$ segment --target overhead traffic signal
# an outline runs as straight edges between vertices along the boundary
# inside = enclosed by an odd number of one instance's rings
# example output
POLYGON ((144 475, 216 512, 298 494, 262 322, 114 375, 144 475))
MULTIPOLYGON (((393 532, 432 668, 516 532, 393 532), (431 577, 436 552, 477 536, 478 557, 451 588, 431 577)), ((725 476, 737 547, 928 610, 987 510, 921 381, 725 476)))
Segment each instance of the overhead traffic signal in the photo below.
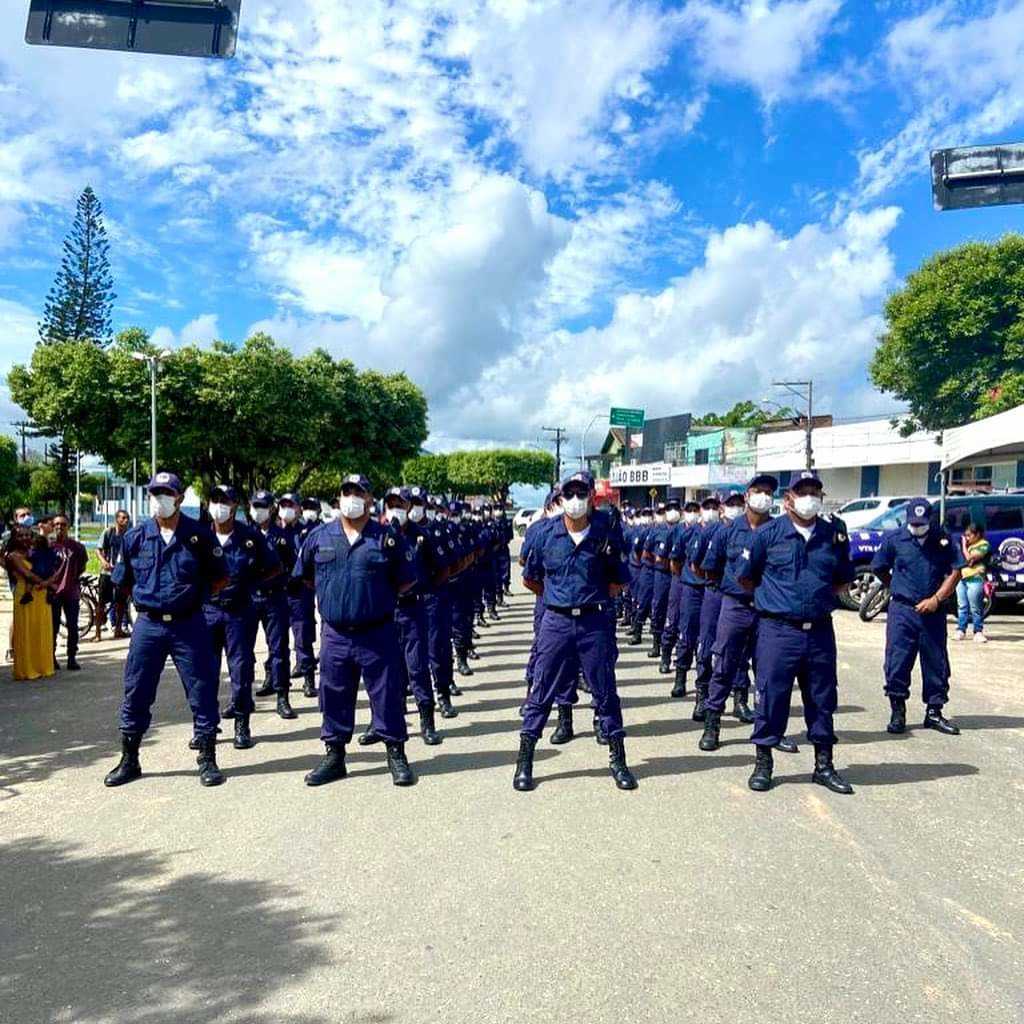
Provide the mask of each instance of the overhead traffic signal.
POLYGON ((25 41, 31 44, 128 51, 144 53, 198 57, 231 58, 235 52, 241 0, 31 0, 25 41))
POLYGON ((976 146, 936 150, 931 155, 933 198, 936 209, 945 210, 1024 203, 1024 144, 976 146))

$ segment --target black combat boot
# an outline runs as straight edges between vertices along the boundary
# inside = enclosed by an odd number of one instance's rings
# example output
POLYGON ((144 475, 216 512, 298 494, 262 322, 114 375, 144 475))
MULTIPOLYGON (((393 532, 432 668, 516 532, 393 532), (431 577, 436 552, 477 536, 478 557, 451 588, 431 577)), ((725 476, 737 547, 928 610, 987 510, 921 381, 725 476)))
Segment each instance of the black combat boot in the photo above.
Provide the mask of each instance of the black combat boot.
POLYGON ((906 730, 906 699, 895 697, 890 697, 891 714, 889 722, 887 726, 887 732, 891 734, 903 734, 906 730))
POLYGON ((254 692, 254 696, 260 697, 269 696, 275 692, 271 676, 269 665, 265 665, 265 672, 263 681, 259 687, 254 692))
POLYGON ((435 717, 435 706, 431 703, 425 702, 419 705, 419 718, 423 742, 427 745, 438 745, 442 743, 442 738, 436 730, 435 717))
POLYGON ((750 724, 754 722, 755 717, 748 704, 748 690, 745 688, 738 688, 733 691, 733 704, 732 713, 734 717, 744 724, 750 724))
POLYGON ((687 678, 687 669, 683 666, 677 663, 675 670, 675 675, 673 688, 671 692, 671 697, 676 698, 682 698, 686 696, 687 692, 686 680, 687 678))
POLYGON ((474 646, 470 646, 467 650, 466 657, 471 661, 477 661, 481 659, 481 656, 474 646))
POLYGON ((661 655, 661 635, 656 633, 652 635, 652 646, 647 655, 648 658, 653 659, 660 659, 661 655))
POLYGON ((573 709, 572 705, 558 705, 558 723, 556 728, 551 737, 550 743, 554 744, 563 744, 568 742, 574 738, 573 721, 573 709))
POLYGON ((250 727, 250 715, 238 713, 234 720, 234 730, 233 747, 240 750, 244 749, 248 749, 254 746, 254 741, 251 734, 250 727))
POLYGON ((224 776, 217 765, 216 756, 216 734, 202 736, 196 763, 197 763, 200 783, 206 787, 218 786, 224 782, 224 776))
POLYGON ((81 667, 74 655, 72 655, 67 657, 66 668, 70 671, 77 671, 81 670, 81 667))
POLYGON ((294 679, 303 677, 304 673, 297 659, 293 664, 290 671, 290 678, 294 679))
POLYGON ((318 696, 318 689, 315 680, 315 669, 311 668, 304 672, 303 695, 308 698, 313 698, 318 696))
POLYGON ((707 684, 701 683, 696 683, 696 697, 694 709, 691 717, 694 722, 701 722, 705 721, 706 712, 705 703, 708 692, 708 688, 707 684))
POLYGON ((595 737, 596 742, 600 745, 608 745, 610 740, 604 731, 599 717, 595 712, 593 722, 595 737))
POLYGON ((780 752, 790 754, 795 754, 799 753, 799 748, 796 742, 786 737, 784 735, 774 747, 774 749, 780 752))
POLYGON ((616 785, 621 790, 635 790, 639 784, 627 764, 623 736, 609 738, 609 768, 616 785))
POLYGON ((325 755, 314 769, 306 774, 304 781, 307 786, 318 786, 341 779, 345 778, 347 774, 345 759, 345 744, 338 742, 325 742, 325 755))
MULTIPOLYGON (((233 703, 229 703, 223 710, 221 713, 221 718, 228 720, 235 718, 236 712, 233 703)), ((198 747, 191 747, 191 749, 198 749, 198 747)))
POLYGON ((513 782, 513 788, 518 791, 529 791, 534 788, 533 775, 533 761, 536 739, 521 733, 519 752, 513 782))
POLYGON ((412 786, 415 782, 415 777, 407 760, 404 749, 404 743, 388 741, 386 745, 388 767, 391 773, 394 785, 403 787, 412 786))
POLYGON ((439 693, 437 699, 437 706, 440 712, 442 718, 449 719, 454 718, 458 716, 458 712, 453 708, 450 695, 447 693, 439 693))
POLYGON ((751 790, 758 791, 767 791, 771 786, 773 766, 772 748, 758 744, 756 751, 755 767, 748 780, 748 785, 751 790))
POLYGON ((143 735, 136 733, 121 732, 122 753, 120 760, 113 770, 104 777, 104 785, 108 787, 116 787, 132 781, 140 777, 142 773, 139 757, 139 751, 143 735))
POLYGON ((500 619, 495 604, 488 605, 487 613, 490 619, 496 622, 500 621, 500 619))
POLYGON ((375 731, 371 725, 359 736, 357 741, 360 746, 369 746, 384 742, 383 738, 375 731))
POLYGON ((286 720, 292 720, 298 718, 297 714, 291 706, 288 691, 278 693, 276 705, 276 711, 279 717, 286 720))
POLYGON ((836 793, 849 795, 854 792, 853 788, 839 773, 834 766, 832 756, 832 746, 815 744, 815 766, 811 781, 827 788, 836 793))
POLYGON ((485 628, 489 628, 490 624, 486 619, 484 615, 483 610, 477 614, 476 619, 476 625, 485 628))
POLYGON ((659 668, 659 674, 666 675, 671 674, 672 670, 671 662, 672 660, 672 646, 663 643, 661 650, 659 668))
POLYGON ((716 750, 720 747, 720 734, 721 712, 709 708, 706 713, 703 733, 699 742, 699 749, 708 752, 716 750))
POLYGON ((630 635, 627 641, 627 645, 632 646, 637 646, 641 644, 642 640, 642 623, 638 621, 634 621, 630 635))
POLYGON ((923 723, 924 727, 938 731, 946 735, 960 735, 960 728, 942 715, 942 705, 929 705, 926 712, 925 718, 923 723))
MULTIPOLYGON (((473 670, 469 665, 467 659, 466 653, 463 649, 462 651, 457 652, 456 663, 456 669, 459 674, 463 676, 473 676, 473 670)), ((455 694, 455 688, 453 685, 452 693, 455 694)))

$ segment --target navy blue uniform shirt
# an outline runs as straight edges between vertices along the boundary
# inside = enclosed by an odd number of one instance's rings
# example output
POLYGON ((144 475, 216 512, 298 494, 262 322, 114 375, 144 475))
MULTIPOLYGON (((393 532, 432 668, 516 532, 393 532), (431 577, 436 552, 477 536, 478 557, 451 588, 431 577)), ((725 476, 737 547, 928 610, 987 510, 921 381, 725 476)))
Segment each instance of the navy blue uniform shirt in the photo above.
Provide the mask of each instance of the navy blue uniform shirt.
POLYGON ((296 536, 300 530, 294 525, 284 527, 273 521, 264 532, 258 525, 253 527, 263 539, 265 544, 273 553, 284 569, 283 573, 272 579, 267 583, 256 587, 257 592, 266 593, 284 589, 297 560, 296 536))
POLYGON ((837 605, 834 587, 851 582, 853 575, 848 538, 842 525, 817 517, 810 538, 806 542, 786 513, 754 532, 748 557, 740 556, 745 565, 739 576, 755 583, 755 607, 762 613, 799 622, 815 621, 825 618, 837 605))
POLYGON ((126 532, 120 561, 115 565, 111 578, 115 585, 130 588, 133 602, 138 608, 168 614, 179 614, 197 610, 209 595, 212 584, 224 578, 226 571, 223 553, 208 527, 181 513, 170 542, 164 543, 156 518, 150 518, 126 532))
POLYGON ((227 584, 215 594, 207 598, 208 603, 218 607, 232 610, 240 608, 250 601, 253 591, 265 577, 280 570, 281 565, 275 551, 268 545, 257 529, 236 520, 230 534, 220 543, 214 534, 214 539, 222 551, 224 566, 228 579, 227 584))
POLYGON ((570 536, 563 517, 551 520, 547 528, 540 532, 531 549, 524 572, 524 579, 544 584, 543 598, 546 606, 559 608, 576 607, 608 601, 610 584, 625 584, 629 578, 622 557, 621 540, 607 516, 592 516, 587 536, 577 545, 570 536))
POLYGON ((681 522, 677 525, 675 534, 672 537, 671 545, 669 549, 669 560, 681 563, 685 561, 687 547, 691 538, 696 525, 681 522))
POLYGON ((720 577, 719 589, 725 594, 748 603, 753 603, 753 596, 739 584, 739 578, 748 558, 754 534, 769 524, 770 520, 754 530, 745 514, 730 523, 723 523, 711 540, 701 565, 704 570, 720 577))
POLYGON ((708 524, 695 525, 692 529, 686 545, 682 574, 682 581, 692 585, 705 585, 709 582, 694 571, 693 566, 701 566, 708 548, 717 531, 721 529, 721 522, 713 522, 708 524))
POLYGON ((423 594, 435 592, 434 579, 441 575, 451 562, 445 540, 434 531, 427 528, 427 524, 408 522, 404 528, 404 537, 410 548, 414 553, 414 561, 416 572, 416 592, 423 594))
POLYGON ((964 564, 959 548, 943 530, 931 529, 921 543, 904 526, 885 536, 871 563, 871 570, 876 573, 885 570, 892 571, 891 588, 892 595, 914 604, 933 596, 950 573, 964 564))
POLYGON ((645 554, 650 555, 655 569, 660 572, 670 572, 667 562, 668 552, 668 540, 671 529, 670 525, 666 523, 656 523, 649 531, 645 542, 644 549, 645 554), (661 564, 653 562, 654 558, 667 560, 661 564))
POLYGON ((336 629, 365 626, 390 620, 394 614, 399 588, 416 580, 414 553, 401 535, 374 521, 368 521, 359 537, 350 545, 340 521, 336 520, 313 532, 304 544, 293 574, 314 581, 321 617, 336 629))

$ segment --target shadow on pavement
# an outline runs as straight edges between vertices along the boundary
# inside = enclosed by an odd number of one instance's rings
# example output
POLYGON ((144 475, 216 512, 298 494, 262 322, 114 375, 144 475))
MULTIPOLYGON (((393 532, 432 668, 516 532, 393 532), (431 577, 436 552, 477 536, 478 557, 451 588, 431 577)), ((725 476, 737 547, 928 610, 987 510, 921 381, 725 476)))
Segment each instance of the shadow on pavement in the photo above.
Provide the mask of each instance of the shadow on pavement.
MULTIPOLYGON (((77 1024, 164 1024, 169 1021, 210 1024, 230 1019, 260 1024, 328 1024, 328 1017, 300 1012, 270 1016, 260 1009, 281 986, 292 986, 330 965, 321 937, 338 925, 335 917, 315 917, 302 908, 301 893, 281 881, 270 883, 197 871, 181 876, 174 874, 174 860, 143 850, 92 857, 67 844, 30 837, 0 846, 6 876, 18 884, 3 886, 0 908, 5 933, 5 954, 0 966, 1 1016, 9 1022, 73 1021, 77 1024)), ((380 1013, 371 1019, 390 1022, 394 1016, 380 1013)))
MULTIPOLYGON (((840 764, 836 765, 853 786, 883 786, 932 781, 948 778, 976 775, 980 772, 976 765, 954 762, 934 763, 881 762, 877 763, 851 764, 845 767, 840 764)), ((810 782, 809 768, 808 773, 801 781, 810 782)))

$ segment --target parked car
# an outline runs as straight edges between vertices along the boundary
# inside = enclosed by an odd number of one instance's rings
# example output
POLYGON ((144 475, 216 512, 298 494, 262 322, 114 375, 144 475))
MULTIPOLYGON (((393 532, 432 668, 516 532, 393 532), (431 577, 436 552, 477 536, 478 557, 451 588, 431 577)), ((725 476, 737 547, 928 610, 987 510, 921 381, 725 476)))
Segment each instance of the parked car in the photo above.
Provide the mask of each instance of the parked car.
POLYGON ((527 527, 534 514, 536 513, 536 509, 532 508, 522 508, 517 511, 513 518, 513 527, 516 534, 520 536, 524 535, 527 527))
POLYGON ((844 521, 850 530, 856 529, 867 526, 870 522, 889 509, 898 507, 906 503, 912 496, 872 496, 855 499, 847 502, 838 509, 836 514, 844 521))
MULTIPOLYGON (((992 552, 995 600, 1018 600, 1024 596, 1024 493, 995 495, 985 494, 951 497, 946 500, 944 525, 956 544, 960 542, 964 528, 971 521, 984 525, 992 552)), ((850 610, 858 610, 862 599, 874 580, 870 563, 885 534, 904 525, 906 520, 905 505, 888 510, 862 529, 849 529, 851 557, 857 575, 840 600, 850 610)), ((938 517, 936 500, 934 521, 937 525, 938 517)))

